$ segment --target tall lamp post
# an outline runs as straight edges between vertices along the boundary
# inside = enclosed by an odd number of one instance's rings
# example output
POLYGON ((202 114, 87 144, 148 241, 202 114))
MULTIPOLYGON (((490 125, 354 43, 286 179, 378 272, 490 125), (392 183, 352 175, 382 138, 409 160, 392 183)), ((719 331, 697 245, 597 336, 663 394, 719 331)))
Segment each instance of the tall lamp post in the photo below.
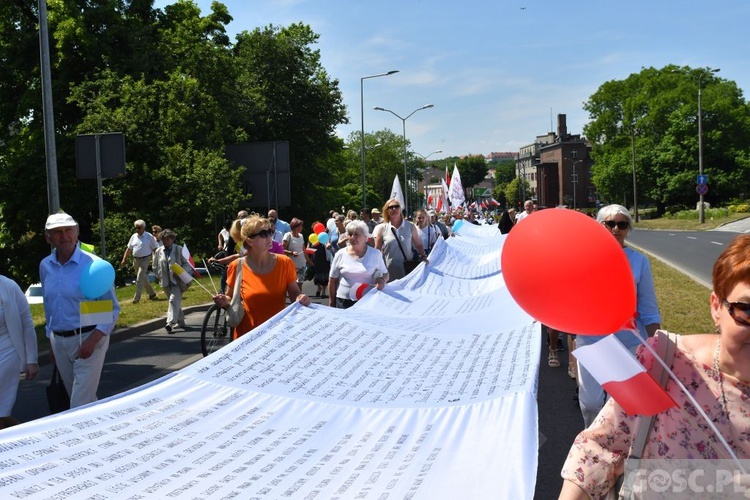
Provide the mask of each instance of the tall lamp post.
MULTIPOLYGON (((437 150, 430 153, 426 156, 416 152, 413 153, 423 158, 422 159, 426 162, 429 157, 435 154, 442 153, 442 150, 437 150)), ((427 182, 425 178, 423 187, 425 207, 427 206, 427 201, 428 197, 427 192, 427 182)), ((426 165, 424 170, 425 175, 429 166, 426 165)), ((417 185, 418 188, 418 182, 417 185)))
MULTIPOLYGON (((712 73, 716 73, 720 71, 720 68, 708 68, 707 72, 701 71, 698 77, 698 145, 699 175, 703 176, 703 160, 702 131, 702 98, 701 87, 702 79, 708 72, 712 73)), ((704 197, 703 191, 699 195, 699 223, 702 224, 705 222, 704 197)))
POLYGON ((374 78, 392 75, 399 72, 398 70, 392 70, 384 73, 361 77, 360 95, 361 99, 361 156, 362 178, 363 202, 362 208, 367 208, 366 199, 366 174, 365 144, 364 121, 364 103, 363 96, 364 80, 374 78))
POLYGON ((631 136, 632 158, 632 166, 633 188, 633 197, 634 219, 636 223, 639 222, 639 218, 637 202, 637 194, 636 171, 636 158, 635 135, 635 123, 631 121, 631 136))
POLYGON ((434 107, 434 104, 427 104, 416 109, 405 117, 402 117, 390 109, 386 109, 381 107, 373 107, 374 110, 389 112, 401 120, 402 120, 403 132, 403 151, 404 173, 404 187, 406 192, 404 193, 406 206, 404 208, 407 214, 409 213, 408 200, 407 168, 406 130, 405 127, 406 120, 418 111, 434 107))

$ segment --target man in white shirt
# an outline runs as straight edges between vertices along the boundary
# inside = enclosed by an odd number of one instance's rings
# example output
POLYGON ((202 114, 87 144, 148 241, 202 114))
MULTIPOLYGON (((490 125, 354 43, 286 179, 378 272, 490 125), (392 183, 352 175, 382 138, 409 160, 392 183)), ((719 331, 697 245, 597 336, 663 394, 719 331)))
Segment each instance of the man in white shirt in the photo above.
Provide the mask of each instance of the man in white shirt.
POLYGON ((524 204, 524 211, 516 215, 516 223, 520 222, 534 211, 534 206, 532 201, 530 200, 526 200, 524 204))
POLYGON ((141 220, 136 220, 134 226, 136 231, 131 237, 128 243, 120 265, 124 267, 128 256, 132 253, 134 261, 134 268, 136 272, 136 292, 132 302, 137 304, 140 300, 143 288, 147 291, 150 300, 156 299, 156 293, 151 286, 147 278, 148 269, 152 255, 158 247, 156 240, 151 233, 145 231, 145 221, 141 220))

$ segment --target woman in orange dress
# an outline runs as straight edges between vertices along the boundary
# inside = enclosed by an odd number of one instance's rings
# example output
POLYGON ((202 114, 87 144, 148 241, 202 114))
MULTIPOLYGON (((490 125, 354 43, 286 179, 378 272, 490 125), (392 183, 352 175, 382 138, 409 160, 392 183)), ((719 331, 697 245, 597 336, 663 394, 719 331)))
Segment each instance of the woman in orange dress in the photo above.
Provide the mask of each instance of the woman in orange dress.
POLYGON ((242 265, 242 282, 240 291, 245 312, 244 317, 233 333, 233 340, 243 335, 269 319, 285 308, 287 296, 291 302, 297 301, 306 306, 312 301, 306 294, 301 293, 297 281, 297 273, 294 263, 287 256, 269 252, 273 243, 274 229, 269 220, 256 215, 242 220, 238 219, 233 224, 230 232, 233 240, 242 242, 244 255, 230 264, 227 270, 227 293, 214 296, 215 303, 225 309, 229 307, 239 266, 242 265))

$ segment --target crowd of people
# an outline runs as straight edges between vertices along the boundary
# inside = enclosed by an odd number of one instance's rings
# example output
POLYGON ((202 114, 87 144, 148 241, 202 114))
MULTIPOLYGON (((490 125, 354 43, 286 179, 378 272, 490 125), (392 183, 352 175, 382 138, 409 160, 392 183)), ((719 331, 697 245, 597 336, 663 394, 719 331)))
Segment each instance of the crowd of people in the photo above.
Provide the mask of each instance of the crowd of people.
MULTIPOLYGON (((646 434, 640 458, 724 458, 732 452, 742 458, 750 457, 750 294, 750 235, 740 235, 726 248, 714 265, 710 312, 717 329, 712 334, 671 337, 676 349, 671 368, 728 442, 722 444, 700 420, 691 401, 677 384, 666 383, 666 390, 678 405, 643 424, 639 417, 627 414, 571 353, 575 348, 600 342, 604 337, 545 329, 548 339, 547 365, 560 368, 558 353, 567 338, 568 376, 574 380, 584 428, 573 444, 561 472, 564 482, 560 498, 597 498, 611 494, 638 437, 646 434)), ((419 261, 429 265, 429 254, 439 240, 452 237, 452 226, 459 220, 476 224, 487 222, 485 215, 461 210, 439 216, 432 210, 417 209, 410 221, 398 199, 389 199, 381 209, 331 210, 326 221, 313 221, 306 240, 304 220, 294 217, 287 223, 273 209, 264 216, 242 210, 217 234, 217 255, 210 260, 222 268, 220 291, 212 298, 217 305, 228 309, 237 301, 243 311, 232 338, 245 334, 282 310, 290 300, 308 306, 312 299, 301 291, 304 281, 313 281, 317 298, 328 299, 328 306, 345 309, 354 305, 368 288, 382 290, 388 282, 405 276, 419 261)), ((82 269, 99 258, 79 247, 78 223, 69 215, 62 212, 48 216, 43 234, 54 250, 39 266, 45 307, 46 331, 51 347, 51 356, 70 397, 71 408, 94 402, 110 338, 121 309, 113 287, 94 298, 83 295, 80 286, 82 269), (87 300, 103 300, 112 302, 111 320, 80 325, 79 304, 87 300)), ((168 303, 165 330, 171 334, 175 328, 186 328, 181 298, 187 287, 172 265, 190 268, 174 230, 153 225, 149 233, 144 220, 136 220, 120 264, 125 266, 130 256, 137 281, 132 303, 137 304, 145 291, 150 300, 158 296, 146 277, 150 264, 168 303)), ((0 427, 10 421, 21 372, 31 380, 39 371, 36 337, 27 301, 16 283, 0 275, 0 427)), ((600 208, 595 219, 610 232, 627 258, 635 284, 637 308, 636 329, 613 334, 648 370, 656 363, 651 353, 643 348, 637 336, 655 346, 665 337, 656 335, 662 324, 649 260, 625 243, 634 223, 628 210, 618 204, 600 208)), ((493 218, 504 235, 538 210, 528 199, 519 213, 505 209, 493 218)))

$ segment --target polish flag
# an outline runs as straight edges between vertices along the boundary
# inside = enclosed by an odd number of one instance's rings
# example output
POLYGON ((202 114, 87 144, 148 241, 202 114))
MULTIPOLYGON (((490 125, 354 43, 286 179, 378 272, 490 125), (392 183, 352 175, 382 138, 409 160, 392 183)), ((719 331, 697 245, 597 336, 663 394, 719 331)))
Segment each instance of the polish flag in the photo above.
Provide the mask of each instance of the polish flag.
POLYGON ((200 278, 200 275, 197 270, 196 270, 194 261, 190 253, 186 244, 183 244, 181 253, 182 253, 183 258, 188 261, 192 269, 192 273, 196 278, 200 278))
POLYGON ((354 283, 350 288, 349 292, 349 296, 350 300, 357 301, 359 300, 375 286, 365 283, 354 283))
POLYGON ((451 179, 449 173, 448 167, 446 164, 445 175, 445 179, 444 179, 446 186, 450 186, 451 179))
POLYGON ((500 206, 500 203, 496 200, 494 198, 490 198, 490 205, 495 206, 500 206))
POLYGON ((604 389, 623 409, 628 415, 655 415, 670 408, 678 406, 675 402, 639 362, 631 352, 620 343, 614 335, 609 335, 594 344, 580 347, 573 352, 574 356, 604 389))

